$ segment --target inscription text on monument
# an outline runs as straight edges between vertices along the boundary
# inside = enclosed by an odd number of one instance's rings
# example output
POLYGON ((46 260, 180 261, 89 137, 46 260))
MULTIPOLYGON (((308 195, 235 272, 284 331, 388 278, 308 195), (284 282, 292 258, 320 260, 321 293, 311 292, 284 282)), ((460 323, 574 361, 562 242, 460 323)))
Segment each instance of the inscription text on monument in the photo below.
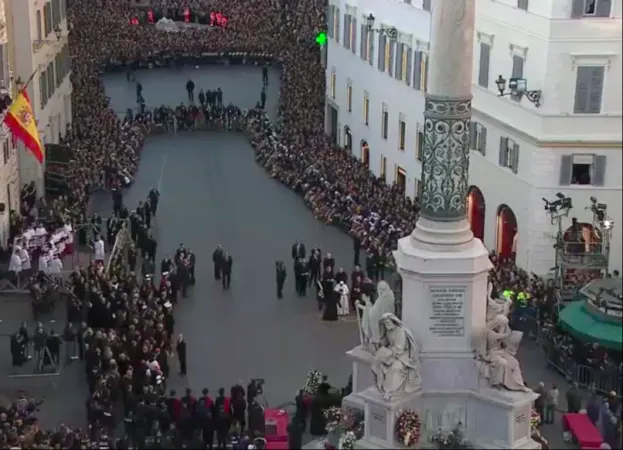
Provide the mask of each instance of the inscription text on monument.
POLYGON ((387 410, 373 405, 368 405, 369 422, 368 423, 370 436, 384 441, 388 439, 386 423, 387 423, 387 410))
POLYGON ((429 297, 431 300, 430 333, 437 337, 463 337, 465 333, 464 324, 464 303, 466 296, 467 286, 446 286, 434 285, 429 287, 429 297))

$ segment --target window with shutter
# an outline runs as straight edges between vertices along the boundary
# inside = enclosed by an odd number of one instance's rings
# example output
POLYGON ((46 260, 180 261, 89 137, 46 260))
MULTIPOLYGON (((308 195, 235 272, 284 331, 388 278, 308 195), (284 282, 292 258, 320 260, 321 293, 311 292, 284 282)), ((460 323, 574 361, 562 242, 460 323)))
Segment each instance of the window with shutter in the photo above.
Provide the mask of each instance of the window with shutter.
POLYGON ((518 4, 517 5, 518 9, 525 10, 527 11, 528 9, 529 0, 518 0, 518 4))
POLYGON ((573 162, 573 155, 562 155, 561 158, 560 171, 559 180, 559 184, 562 186, 570 185, 572 180, 573 162))
POLYGON ((356 54, 357 42, 357 19, 351 16, 351 21, 350 25, 351 29, 351 40, 350 44, 351 46, 351 50, 353 54, 356 54))
POLYGON ((607 157, 603 155, 595 155, 592 167, 592 175, 591 184, 594 186, 604 186, 605 182, 605 177, 607 157))
POLYGON ((421 64, 421 84, 420 88, 423 92, 427 92, 428 70, 428 57, 427 53, 422 55, 421 64))
POLYGON ((344 14, 344 40, 343 44, 345 49, 350 50, 350 17, 348 14, 344 14))
POLYGON ((579 66, 576 70, 576 85, 574 109, 574 113, 583 114, 600 114, 603 92, 605 68, 597 66, 579 66))
POLYGON ((513 173, 517 174, 518 172, 519 157, 520 149, 518 144, 513 142, 511 150, 510 148, 510 150, 512 159, 511 162, 510 167, 513 172, 513 173))
POLYGON ((499 159, 499 165, 502 167, 508 167, 509 160, 508 155, 508 145, 509 139, 504 137, 500 137, 499 159))
POLYGON ((44 108, 47 101, 47 86, 46 88, 47 80, 47 75, 45 70, 42 70, 39 75, 40 95, 40 100, 41 108, 44 108))
POLYGON ((9 83, 8 82, 9 80, 5 78, 7 75, 5 71, 5 67, 4 62, 5 58, 6 48, 5 44, 0 44, 0 84, 3 88, 7 88, 9 83))
POLYGON ((372 67, 374 64, 374 35, 375 34, 368 30, 366 32, 366 38, 368 41, 368 61, 372 67))
POLYGON ((43 31, 42 26, 43 28, 41 11, 37 9, 36 16, 36 21, 37 31, 36 29, 37 35, 37 40, 41 41, 43 38, 43 31))
POLYGON ((341 18, 340 13, 340 9, 336 7, 335 9, 334 20, 334 38, 339 44, 340 30, 340 22, 341 18))
POLYGON ((369 124, 369 98, 368 93, 364 91, 364 100, 363 109, 364 115, 363 120, 364 118, 364 123, 367 127, 369 124))
POLYGON ((360 27, 360 57, 363 61, 367 60, 367 44, 368 46, 367 37, 367 28, 365 24, 361 24, 360 27))
POLYGON ((61 19, 64 20, 67 16, 67 0, 61 0, 60 11, 61 9, 61 19))
POLYGON ((333 5, 329 5, 328 7, 327 14, 327 22, 328 34, 330 38, 334 38, 334 16, 335 12, 334 11, 335 7, 333 5))
POLYGON ((409 47, 403 44, 401 52, 401 72, 400 79, 409 83, 409 77, 410 73, 408 71, 409 60, 408 56, 410 52, 409 47))
MULTIPOLYGON (((524 60, 521 56, 514 55, 513 58, 512 78, 523 78, 523 72, 524 60)), ((511 99, 517 101, 521 101, 521 95, 511 95, 511 99)))
POLYGON ((399 150, 404 151, 406 146, 406 122, 403 117, 399 122, 399 150))
POLYGON ((412 68, 413 60, 413 53, 410 47, 406 46, 405 50, 407 62, 406 60, 406 69, 405 80, 407 85, 411 85, 412 68))
POLYGON ((387 141, 388 135, 389 115, 387 108, 387 105, 383 104, 382 121, 382 138, 387 141))
POLYGON ((52 15, 53 29, 54 29, 59 26, 60 26, 61 18, 61 11, 60 0, 52 0, 51 7, 52 5, 52 15))
POLYGON ((480 49, 479 70, 478 81, 479 85, 483 87, 488 88, 489 80, 490 52, 490 45, 485 43, 480 43, 480 49))
POLYGON ((396 57, 396 69, 395 78, 398 80, 402 81, 403 69, 403 58, 404 44, 399 43, 401 44, 397 44, 396 57))
POLYGON ((53 95, 56 89, 54 78, 54 63, 50 62, 47 69, 48 79, 48 84, 47 82, 48 90, 48 96, 50 99, 53 95))
POLYGON ((423 0, 423 4, 422 6, 423 10, 431 12, 431 6, 432 0, 423 0))
POLYGON ((477 148, 477 129, 476 131, 477 123, 475 122, 471 122, 469 127, 470 139, 470 150, 476 150, 477 148))
POLYGON ((480 153, 484 156, 486 156, 487 136, 487 129, 483 126, 479 124, 478 135, 478 149, 480 153))
POLYGON ((421 70, 422 52, 418 51, 414 51, 414 55, 413 78, 413 88, 420 91, 421 77, 421 70))
POLYGON ((367 55, 370 66, 373 66, 374 56, 374 44, 375 42, 374 37, 374 33, 369 31, 367 31, 368 49, 368 55, 367 55))
POLYGON ((609 17, 611 16, 612 4, 611 0, 597 0, 597 2, 595 14, 596 17, 609 17))
POLYGON ((379 45, 378 64, 378 68, 381 72, 385 70, 385 49, 386 49, 385 45, 386 37, 382 35, 379 35, 379 45))
POLYGON ((44 38, 48 38, 47 37, 51 32, 53 27, 52 26, 52 22, 51 7, 49 2, 45 4, 44 9, 44 38))
POLYGON ((396 41, 394 40, 390 40, 389 43, 389 49, 388 70, 388 74, 392 77, 394 76, 395 72, 395 59, 396 45, 396 41))

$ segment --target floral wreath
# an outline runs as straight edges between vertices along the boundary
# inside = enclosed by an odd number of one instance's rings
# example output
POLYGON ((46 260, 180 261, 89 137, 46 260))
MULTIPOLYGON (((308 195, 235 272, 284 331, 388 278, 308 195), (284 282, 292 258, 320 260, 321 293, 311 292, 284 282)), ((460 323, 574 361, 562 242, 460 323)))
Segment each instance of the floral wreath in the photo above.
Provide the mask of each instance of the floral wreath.
POLYGON ((533 430, 537 428, 541 423, 541 417, 536 410, 533 409, 531 413, 531 421, 530 419, 531 425, 531 430, 533 430))
POLYGON ((333 406, 324 410, 323 413, 326 423, 326 428, 328 432, 335 430, 341 426, 342 422, 342 418, 343 416, 341 407, 333 406))
POLYGON ((348 431, 340 438, 339 447, 340 449, 347 450, 353 450, 358 437, 356 435, 353 431, 348 431))
POLYGON ((411 447, 415 445, 420 441, 421 433, 421 422, 417 413, 413 410, 407 409, 399 413, 395 431, 398 439, 401 443, 407 447, 411 447))

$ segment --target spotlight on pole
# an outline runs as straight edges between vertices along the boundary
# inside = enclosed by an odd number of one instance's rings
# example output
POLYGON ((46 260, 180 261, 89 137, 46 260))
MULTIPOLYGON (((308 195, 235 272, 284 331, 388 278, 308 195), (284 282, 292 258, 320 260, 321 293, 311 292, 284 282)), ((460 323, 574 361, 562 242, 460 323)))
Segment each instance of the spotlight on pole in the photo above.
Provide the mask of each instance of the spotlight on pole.
POLYGON ((609 230, 613 227, 614 223, 607 215, 607 204, 603 203, 599 203, 596 197, 590 197, 590 205, 584 208, 591 211, 593 215, 593 220, 594 224, 598 225, 601 229, 605 230, 609 230))
POLYGON ((542 199, 545 203, 544 208, 547 213, 550 217, 551 224, 554 225, 560 222, 560 218, 568 216, 569 212, 573 207, 572 200, 570 197, 567 197, 561 193, 556 194, 557 199, 550 201, 544 198, 542 199))

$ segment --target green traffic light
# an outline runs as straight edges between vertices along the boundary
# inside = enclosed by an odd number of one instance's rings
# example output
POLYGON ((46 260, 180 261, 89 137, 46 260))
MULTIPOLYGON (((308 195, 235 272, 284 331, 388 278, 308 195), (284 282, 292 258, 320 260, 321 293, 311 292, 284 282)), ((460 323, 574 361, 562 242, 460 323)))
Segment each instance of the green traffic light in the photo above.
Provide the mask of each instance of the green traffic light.
POLYGON ((327 36, 325 32, 320 32, 316 37, 316 42, 319 46, 323 46, 326 44, 327 40, 327 36))

